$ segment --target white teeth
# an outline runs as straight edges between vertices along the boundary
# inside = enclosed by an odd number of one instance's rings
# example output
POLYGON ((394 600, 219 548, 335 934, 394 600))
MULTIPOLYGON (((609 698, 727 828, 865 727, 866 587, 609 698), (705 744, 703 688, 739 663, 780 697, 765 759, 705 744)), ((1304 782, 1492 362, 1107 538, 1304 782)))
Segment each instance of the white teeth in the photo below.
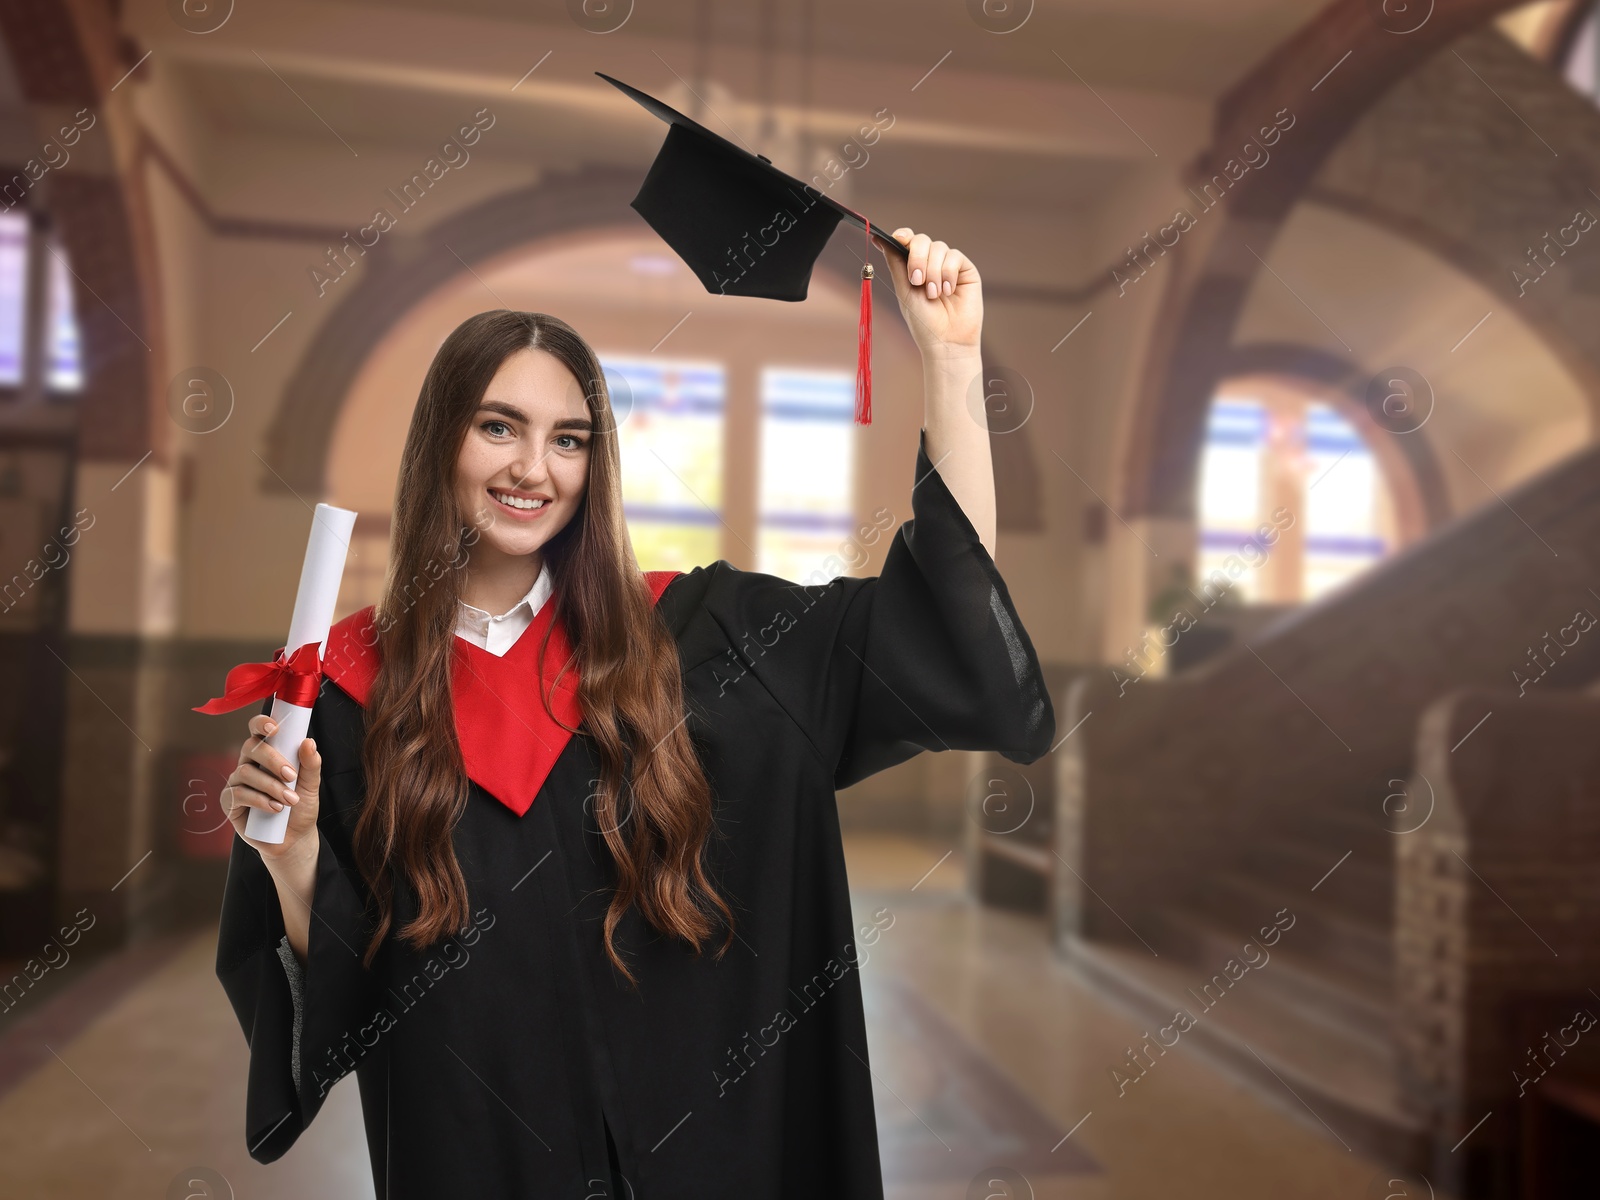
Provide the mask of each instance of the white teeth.
POLYGON ((510 507, 521 509, 536 509, 545 505, 548 501, 540 500, 531 500, 510 496, 491 489, 491 493, 496 499, 510 507))

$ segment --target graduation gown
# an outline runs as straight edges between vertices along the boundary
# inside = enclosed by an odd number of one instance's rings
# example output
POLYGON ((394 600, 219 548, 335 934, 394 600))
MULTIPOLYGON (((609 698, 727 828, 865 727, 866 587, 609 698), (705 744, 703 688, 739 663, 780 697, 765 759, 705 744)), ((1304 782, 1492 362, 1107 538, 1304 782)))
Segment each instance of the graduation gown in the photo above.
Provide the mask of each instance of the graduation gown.
POLYGON ((395 921, 369 972, 359 962, 374 925, 350 846, 363 795, 361 703, 325 676, 309 726, 323 759, 313 914, 304 969, 288 949, 276 887, 255 849, 235 838, 225 887, 215 968, 251 1048, 244 1090, 247 1150, 263 1164, 281 1157, 316 1116, 332 1083, 356 1074, 377 1197, 401 1200, 444 1197, 699 1200, 763 1197, 879 1200, 883 1195, 858 963, 888 923, 882 910, 856 928, 851 909, 834 791, 926 750, 992 750, 1023 764, 1045 755, 1054 739, 1055 717, 1034 649, 992 559, 919 443, 911 519, 898 528, 879 576, 805 585, 720 562, 653 580, 658 610, 679 644, 690 732, 713 787, 716 831, 708 851, 709 873, 738 916, 736 941, 721 961, 688 946, 658 933, 630 908, 616 938, 640 986, 632 992, 606 958, 600 929, 615 876, 587 798, 600 770, 589 737, 570 737, 522 816, 472 778, 465 811, 451 834, 475 918, 460 934, 419 952, 393 935, 417 910, 409 886, 397 886, 395 921))

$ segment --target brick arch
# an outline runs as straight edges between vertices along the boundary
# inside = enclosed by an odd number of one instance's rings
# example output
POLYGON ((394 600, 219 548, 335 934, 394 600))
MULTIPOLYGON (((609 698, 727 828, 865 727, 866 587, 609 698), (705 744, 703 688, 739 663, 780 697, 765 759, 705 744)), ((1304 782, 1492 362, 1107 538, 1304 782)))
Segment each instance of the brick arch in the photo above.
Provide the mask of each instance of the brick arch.
MULTIPOLYGON (((324 324, 286 385, 283 402, 267 433, 267 464, 259 485, 266 491, 324 495, 328 456, 341 407, 363 363, 388 331, 419 299, 470 268, 514 248, 559 235, 598 230, 639 230, 645 226, 629 204, 640 183, 637 170, 590 167, 497 196, 437 223, 410 243, 381 242, 368 256, 368 268, 324 324)), ((997 522, 1001 529, 1042 529, 1042 490, 1025 428, 990 438, 996 456, 997 522)), ((855 242, 834 237, 818 260, 817 270, 853 290, 858 286, 861 259, 855 242)), ((891 311, 899 323, 898 307, 880 298, 875 308, 878 323, 891 311)), ((986 352, 990 375, 998 366, 986 352)))
MULTIPOLYGON (((136 173, 116 165, 102 174, 83 167, 86 162, 128 163, 132 158, 114 149, 92 155, 77 154, 65 169, 49 172, 28 194, 34 219, 46 223, 63 241, 78 281, 74 291, 83 348, 84 388, 78 398, 78 455, 83 460, 136 462, 148 454, 165 463, 170 451, 170 430, 163 416, 165 365, 158 259, 145 192, 136 173)), ((108 108, 127 104, 138 77, 135 73, 116 97, 110 91, 139 59, 117 28, 114 7, 83 0, 19 0, 0 5, 0 27, 24 101, 41 113, 39 124, 51 130, 60 114, 87 107, 97 115, 95 127, 81 136, 121 141, 135 122, 109 119, 108 108)), ((8 180, 25 165, 14 162, 3 176, 8 180)))
POLYGON ((1570 222, 1580 208, 1600 222, 1600 167, 1600 110, 1493 29, 1468 35, 1396 86, 1327 159, 1304 198, 1392 231, 1443 259, 1497 298, 1496 310, 1517 313, 1588 393, 1596 424, 1600 424, 1600 254, 1600 223, 1583 232, 1570 222), (1544 277, 1527 263, 1527 251, 1564 228, 1575 238, 1566 246, 1551 242, 1553 266, 1544 277), (1513 106, 1540 134, 1532 137, 1505 104, 1513 106), (1460 137, 1461 129, 1481 131, 1477 137, 1460 137), (1462 68, 1462 60, 1482 79, 1462 68))
POLYGON ((1379 25, 1377 0, 1336 0, 1302 27, 1219 102, 1212 143, 1191 168, 1188 179, 1197 185, 1214 177, 1283 108, 1294 114, 1295 126, 1272 147, 1270 163, 1244 174, 1215 209, 1203 213, 1170 252, 1173 280, 1162 296, 1149 349, 1150 367, 1140 381, 1123 461, 1120 495, 1124 511, 1134 515, 1193 520, 1194 483, 1207 406, 1226 365, 1236 324, 1260 266, 1252 251, 1263 254, 1323 164, 1366 112, 1393 86, 1455 40, 1521 0, 1469 0, 1435 4, 1425 24, 1410 33, 1393 33, 1379 25))

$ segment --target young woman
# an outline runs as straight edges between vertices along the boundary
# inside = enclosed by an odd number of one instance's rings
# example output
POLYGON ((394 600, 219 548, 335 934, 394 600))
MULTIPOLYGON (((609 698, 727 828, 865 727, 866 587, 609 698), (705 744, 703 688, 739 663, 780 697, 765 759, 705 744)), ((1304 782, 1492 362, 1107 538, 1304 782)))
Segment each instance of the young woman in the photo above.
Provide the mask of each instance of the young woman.
POLYGON ((927 749, 989 749, 1028 763, 1049 751, 1056 726, 1036 656, 993 560, 995 515, 988 434, 967 399, 980 373, 981 283, 962 253, 902 228, 910 261, 888 256, 898 300, 922 355, 926 392, 910 520, 899 526, 879 576, 802 584, 718 562, 684 573, 639 571, 623 525, 617 438, 598 360, 573 330, 549 315, 495 311, 469 318, 445 340, 426 375, 404 450, 394 516, 393 563, 381 602, 337 623, 324 649, 324 681, 295 764, 266 746, 270 719, 255 715, 227 793, 236 830, 221 919, 217 972, 251 1045, 245 1123, 250 1154, 265 1163, 287 1152, 344 1073, 356 1072, 377 1196, 385 1198, 882 1197, 858 966, 894 918, 886 909, 853 927, 834 791, 927 749), (281 846, 244 837, 248 808, 292 809, 281 846))

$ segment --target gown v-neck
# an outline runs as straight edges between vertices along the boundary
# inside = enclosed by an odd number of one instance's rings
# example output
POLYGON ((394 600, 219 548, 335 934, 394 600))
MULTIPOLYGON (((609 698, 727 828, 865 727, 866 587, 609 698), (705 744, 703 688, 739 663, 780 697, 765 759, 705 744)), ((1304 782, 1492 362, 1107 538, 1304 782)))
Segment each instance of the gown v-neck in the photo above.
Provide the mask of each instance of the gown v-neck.
MULTIPOLYGON (((452 635, 452 709, 467 776, 518 816, 525 815, 583 716, 576 668, 561 670, 572 652, 554 595, 550 596, 503 656, 458 635, 452 635), (540 672, 540 648, 548 630, 549 638, 540 672), (541 692, 548 685, 551 709, 547 713, 541 692)), ((325 675, 364 707, 380 665, 374 626, 374 609, 369 606, 335 623, 328 636, 324 658, 325 675)), ((644 578, 654 604, 679 571, 645 571, 644 578)))

